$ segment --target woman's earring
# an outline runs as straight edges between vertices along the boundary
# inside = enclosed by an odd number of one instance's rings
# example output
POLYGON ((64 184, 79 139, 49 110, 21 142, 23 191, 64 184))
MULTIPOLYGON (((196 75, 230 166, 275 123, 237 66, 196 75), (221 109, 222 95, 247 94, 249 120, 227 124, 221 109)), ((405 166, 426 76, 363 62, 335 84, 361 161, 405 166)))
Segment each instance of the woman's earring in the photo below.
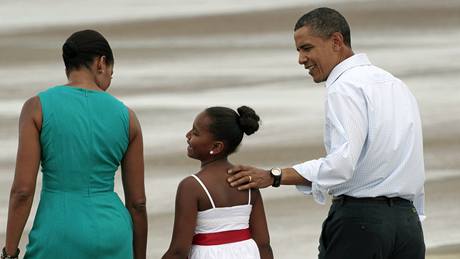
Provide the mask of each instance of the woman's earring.
POLYGON ((214 152, 212 150, 208 153, 212 155, 214 152))

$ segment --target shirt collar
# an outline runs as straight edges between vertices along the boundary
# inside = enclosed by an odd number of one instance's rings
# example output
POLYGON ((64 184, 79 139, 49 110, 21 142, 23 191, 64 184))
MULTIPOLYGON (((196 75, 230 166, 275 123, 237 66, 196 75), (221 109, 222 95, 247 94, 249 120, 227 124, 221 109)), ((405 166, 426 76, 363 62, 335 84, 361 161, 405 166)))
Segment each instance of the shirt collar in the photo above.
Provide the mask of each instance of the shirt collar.
POLYGON ((371 64, 366 54, 362 53, 358 54, 356 54, 344 60, 340 63, 335 66, 329 75, 326 82, 326 87, 328 87, 334 83, 344 72, 350 69, 358 66, 371 65, 371 64))

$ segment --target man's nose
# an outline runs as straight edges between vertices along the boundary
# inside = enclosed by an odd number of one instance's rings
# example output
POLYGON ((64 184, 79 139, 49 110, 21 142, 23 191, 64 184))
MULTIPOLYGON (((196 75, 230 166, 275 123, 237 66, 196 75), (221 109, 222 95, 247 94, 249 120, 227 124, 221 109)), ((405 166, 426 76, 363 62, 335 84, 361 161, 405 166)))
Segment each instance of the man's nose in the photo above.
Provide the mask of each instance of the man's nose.
POLYGON ((305 64, 308 60, 307 56, 303 54, 300 52, 299 51, 298 63, 301 65, 305 64))

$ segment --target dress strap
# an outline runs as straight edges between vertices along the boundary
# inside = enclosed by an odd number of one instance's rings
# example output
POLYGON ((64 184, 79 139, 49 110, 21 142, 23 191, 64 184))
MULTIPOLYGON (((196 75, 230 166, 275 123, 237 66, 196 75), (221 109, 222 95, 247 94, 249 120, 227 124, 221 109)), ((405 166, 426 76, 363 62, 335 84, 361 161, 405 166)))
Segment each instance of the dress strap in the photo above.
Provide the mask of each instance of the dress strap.
POLYGON ((248 192, 249 194, 248 205, 251 205, 251 193, 252 189, 249 189, 248 192))
POLYGON ((204 184, 196 175, 192 174, 191 176, 195 178, 202 187, 206 193, 211 203, 213 208, 216 208, 213 200, 208 190, 205 186, 204 184))

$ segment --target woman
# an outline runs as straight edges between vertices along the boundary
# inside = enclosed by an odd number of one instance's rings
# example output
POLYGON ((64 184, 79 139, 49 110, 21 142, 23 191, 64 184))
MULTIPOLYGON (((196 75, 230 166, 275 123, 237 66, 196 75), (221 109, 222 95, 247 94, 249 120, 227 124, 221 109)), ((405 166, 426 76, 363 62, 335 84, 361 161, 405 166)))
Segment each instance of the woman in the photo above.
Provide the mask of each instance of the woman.
POLYGON ((186 135, 188 145, 187 152, 188 156, 201 162, 201 168, 199 172, 185 179, 179 184, 176 197, 176 208, 173 234, 170 246, 163 259, 261 259, 272 259, 273 256, 269 240, 269 236, 262 198, 258 190, 239 191, 231 187, 226 180, 228 176, 227 172, 232 166, 227 157, 234 152, 242 140, 244 133, 249 135, 257 131, 259 127, 257 114, 250 107, 242 106, 236 111, 223 107, 210 107, 197 116, 190 131, 186 135))
POLYGON ((143 145, 141 129, 135 113, 114 97, 105 92, 111 84, 114 61, 112 51, 106 39, 98 32, 91 30, 84 30, 72 34, 63 45, 63 55, 68 83, 48 89, 29 99, 23 106, 19 121, 19 141, 15 175, 10 196, 6 240, 2 258, 16 258, 19 253, 18 245, 32 205, 40 161, 44 178, 40 200, 24 258, 66 258, 70 259, 92 258, 146 258, 147 222, 144 185, 143 145), (125 198, 125 207, 114 190, 114 176, 120 164, 125 198))

